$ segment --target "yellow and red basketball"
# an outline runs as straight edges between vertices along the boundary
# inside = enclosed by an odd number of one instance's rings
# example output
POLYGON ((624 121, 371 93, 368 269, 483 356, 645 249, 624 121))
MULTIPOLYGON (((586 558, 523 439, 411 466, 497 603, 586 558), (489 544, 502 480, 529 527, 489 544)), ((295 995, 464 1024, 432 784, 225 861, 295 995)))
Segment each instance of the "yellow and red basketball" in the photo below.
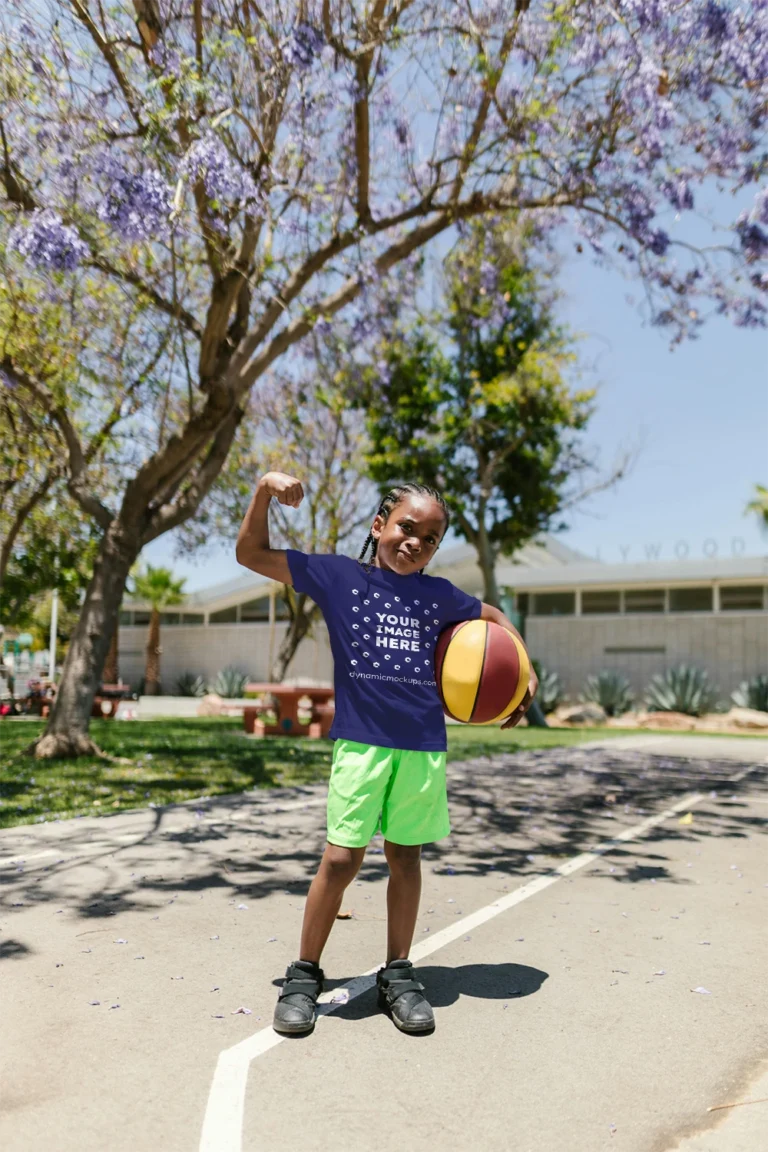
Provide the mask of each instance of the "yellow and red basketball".
POLYGON ((505 720, 520 704, 528 687, 530 676, 530 662, 524 646, 508 629, 492 621, 474 619, 452 625, 441 632, 435 650, 435 673, 438 689, 446 714, 462 722, 472 724, 489 724, 505 720))

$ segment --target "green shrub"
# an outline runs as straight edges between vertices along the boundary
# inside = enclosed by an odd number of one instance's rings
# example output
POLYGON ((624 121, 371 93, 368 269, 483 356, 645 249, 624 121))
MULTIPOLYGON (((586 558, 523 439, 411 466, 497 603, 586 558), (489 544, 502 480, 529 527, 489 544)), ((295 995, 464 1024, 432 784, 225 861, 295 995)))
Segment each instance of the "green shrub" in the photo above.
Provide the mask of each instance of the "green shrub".
POLYGON ((646 704, 651 711, 668 711, 697 716, 710 711, 715 704, 716 694, 710 683, 706 672, 693 666, 682 664, 653 677, 646 692, 646 704))
POLYGON ((584 691, 581 696, 582 701, 595 703, 601 706, 608 716, 617 716, 629 711, 633 702, 633 696, 628 679, 618 672, 613 670, 606 670, 587 678, 584 691))
POLYGON ((545 714, 553 711, 562 700, 562 686, 558 674, 543 668, 538 660, 533 660, 532 663, 539 680, 539 687, 537 692, 536 699, 545 714))
POLYGON ((748 708, 768 712, 768 675, 756 675, 750 679, 743 681, 731 695, 732 701, 739 707, 748 708))
POLYGON ((224 698, 241 698, 249 679, 249 675, 232 666, 229 666, 219 672, 216 678, 209 686, 210 691, 224 698))
POLYGON ((177 692, 180 696, 201 698, 206 694, 207 689, 206 682, 203 676, 194 674, 190 672, 185 672, 177 681, 177 692))

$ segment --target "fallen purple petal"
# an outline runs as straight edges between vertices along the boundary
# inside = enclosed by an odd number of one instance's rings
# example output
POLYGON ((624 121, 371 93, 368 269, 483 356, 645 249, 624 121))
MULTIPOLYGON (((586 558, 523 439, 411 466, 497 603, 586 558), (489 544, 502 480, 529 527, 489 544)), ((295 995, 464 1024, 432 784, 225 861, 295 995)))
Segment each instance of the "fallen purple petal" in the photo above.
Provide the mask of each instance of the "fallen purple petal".
POLYGON ((117 944, 127 944, 128 940, 121 938, 119 938, 113 941, 113 942, 117 944))
POLYGON ((699 986, 690 990, 694 992, 701 994, 709 995, 713 994, 711 992, 702 986, 699 986))
POLYGON ((252 1014, 252 1009, 242 1006, 237 1009, 232 1011, 231 1014, 243 1014, 247 1015, 252 1014))

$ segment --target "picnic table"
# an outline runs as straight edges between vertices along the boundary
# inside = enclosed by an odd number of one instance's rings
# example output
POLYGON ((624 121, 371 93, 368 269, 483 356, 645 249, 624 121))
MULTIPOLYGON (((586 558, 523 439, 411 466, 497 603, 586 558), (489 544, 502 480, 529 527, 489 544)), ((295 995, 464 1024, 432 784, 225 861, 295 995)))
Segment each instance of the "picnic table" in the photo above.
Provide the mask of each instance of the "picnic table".
POLYGON ((279 735, 306 736, 313 738, 327 737, 330 729, 334 711, 332 704, 334 689, 311 686, 289 685, 278 683, 248 683, 244 691, 249 694, 259 693, 268 699, 255 701, 244 708, 243 718, 245 731, 255 736, 279 735), (311 704, 311 715, 307 724, 299 721, 299 701, 308 698, 311 704), (272 710, 274 702, 277 712, 277 723, 267 723, 262 717, 265 712, 272 710))
POLYGON ((120 701, 131 697, 132 690, 129 684, 108 684, 102 683, 94 697, 91 716, 107 719, 114 719, 120 701))

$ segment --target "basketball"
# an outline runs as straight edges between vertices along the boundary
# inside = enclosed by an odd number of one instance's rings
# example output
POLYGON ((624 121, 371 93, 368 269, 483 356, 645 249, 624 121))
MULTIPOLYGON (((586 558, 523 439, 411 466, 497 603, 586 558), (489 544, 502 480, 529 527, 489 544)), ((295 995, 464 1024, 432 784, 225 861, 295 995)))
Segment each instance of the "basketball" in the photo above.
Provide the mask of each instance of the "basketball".
POLYGON ((438 689, 445 713, 458 721, 470 724, 492 724, 506 719, 520 704, 529 685, 530 665, 526 649, 508 629, 492 621, 473 619, 452 625, 441 632, 435 650, 435 673, 438 689))

